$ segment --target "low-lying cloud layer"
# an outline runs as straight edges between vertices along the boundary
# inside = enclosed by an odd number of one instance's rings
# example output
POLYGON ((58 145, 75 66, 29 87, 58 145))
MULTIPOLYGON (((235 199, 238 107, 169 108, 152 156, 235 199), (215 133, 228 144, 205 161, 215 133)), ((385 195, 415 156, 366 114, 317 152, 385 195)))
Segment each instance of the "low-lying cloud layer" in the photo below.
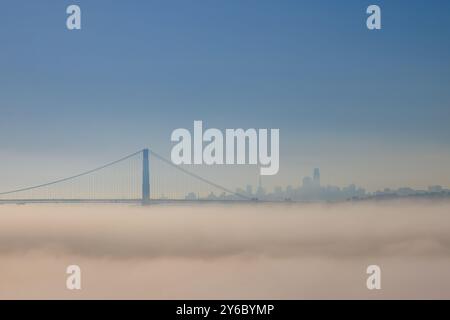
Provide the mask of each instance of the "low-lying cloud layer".
POLYGON ((293 257, 322 256, 342 258, 377 255, 414 256, 450 255, 450 204, 428 205, 421 203, 394 203, 377 205, 368 204, 314 205, 278 205, 162 206, 139 207, 127 206, 0 206, 0 254, 21 253, 38 250, 114 259, 129 258, 141 258, 145 259, 165 257, 214 258, 237 255, 281 257, 293 257))
POLYGON ((74 297, 64 289, 64 265, 68 263, 83 264, 92 286, 84 290, 80 297, 133 298, 270 298, 365 297, 369 294, 365 288, 365 267, 371 263, 388 265, 387 278, 392 277, 392 284, 410 275, 417 288, 416 293, 395 286, 379 297, 395 297, 402 295, 416 297, 450 297, 450 280, 443 270, 450 265, 450 202, 387 202, 378 204, 369 202, 327 205, 309 204, 291 204, 269 205, 258 204, 178 206, 173 205, 135 206, 80 205, 74 206, 58 205, 0 205, 0 298, 20 297, 57 298, 74 297), (120 291, 104 289, 106 279, 116 279, 114 287, 120 291), (28 279, 29 272, 36 275, 37 268, 44 275, 43 280, 28 279), (441 285, 438 290, 423 280, 428 278, 441 285), (350 282, 342 286, 335 283, 346 278, 350 282), (148 281, 152 290, 145 290, 148 281), (413 277, 412 270, 420 275, 413 277), (55 271, 61 273, 58 277, 54 276, 55 271))

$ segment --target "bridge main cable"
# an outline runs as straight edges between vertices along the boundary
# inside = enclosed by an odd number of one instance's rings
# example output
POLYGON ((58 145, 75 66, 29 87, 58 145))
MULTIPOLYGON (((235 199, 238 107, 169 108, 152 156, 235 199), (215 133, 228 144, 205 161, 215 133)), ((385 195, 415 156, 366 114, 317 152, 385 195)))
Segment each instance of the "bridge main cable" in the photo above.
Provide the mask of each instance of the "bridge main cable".
POLYGON ((95 172, 106 168, 111 166, 128 159, 139 154, 143 152, 143 150, 140 150, 136 152, 120 159, 109 163, 91 170, 83 172, 79 174, 65 178, 57 180, 47 183, 39 185, 13 190, 5 192, 0 192, 0 195, 4 195, 22 192, 44 187, 60 183, 81 177, 95 172))

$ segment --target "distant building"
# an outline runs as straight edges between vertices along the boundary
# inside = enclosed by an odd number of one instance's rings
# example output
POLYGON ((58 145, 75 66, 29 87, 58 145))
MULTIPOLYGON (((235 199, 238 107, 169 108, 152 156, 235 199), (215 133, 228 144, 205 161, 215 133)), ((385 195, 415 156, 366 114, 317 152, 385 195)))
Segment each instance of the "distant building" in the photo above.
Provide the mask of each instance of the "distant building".
POLYGON ((185 200, 196 200, 198 199, 197 195, 193 192, 191 192, 185 196, 185 200))
POLYGON ((276 186, 274 189, 274 195, 277 197, 282 197, 283 195, 283 190, 281 186, 276 186))
POLYGON ((302 181, 302 184, 303 188, 308 189, 312 187, 313 185, 313 179, 312 181, 311 177, 304 177, 302 181))
POLYGON ((444 190, 442 186, 437 185, 435 186, 429 186, 428 189, 429 192, 436 193, 436 192, 439 193, 443 191, 444 190))
POLYGON ((314 170, 313 177, 313 183, 315 187, 320 187, 320 172, 319 168, 315 168, 314 170))
POLYGON ((247 185, 246 188, 246 193, 249 197, 250 196, 253 194, 253 189, 251 185, 247 185))

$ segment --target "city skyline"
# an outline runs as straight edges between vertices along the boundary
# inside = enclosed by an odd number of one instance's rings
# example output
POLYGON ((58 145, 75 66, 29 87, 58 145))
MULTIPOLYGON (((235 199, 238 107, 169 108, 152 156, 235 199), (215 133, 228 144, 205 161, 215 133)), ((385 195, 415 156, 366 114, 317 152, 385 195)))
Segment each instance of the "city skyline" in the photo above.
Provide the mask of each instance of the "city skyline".
MULTIPOLYGON (((450 197, 450 189, 439 185, 431 185, 423 190, 419 190, 406 186, 392 189, 388 187, 378 190, 370 192, 363 187, 352 184, 345 186, 321 185, 320 180, 320 168, 314 168, 312 177, 309 176, 303 177, 301 185, 276 186, 272 189, 264 187, 262 182, 263 178, 260 175, 258 184, 255 189, 252 184, 247 184, 245 188, 235 188, 236 194, 241 195, 253 200, 274 201, 306 201, 310 202, 325 201, 340 201, 353 200, 376 199, 385 199, 402 197, 435 196, 450 197)), ((185 200, 217 200, 238 199, 240 198, 226 193, 218 194, 212 192, 206 196, 199 196, 196 192, 191 192, 185 196, 185 200)))

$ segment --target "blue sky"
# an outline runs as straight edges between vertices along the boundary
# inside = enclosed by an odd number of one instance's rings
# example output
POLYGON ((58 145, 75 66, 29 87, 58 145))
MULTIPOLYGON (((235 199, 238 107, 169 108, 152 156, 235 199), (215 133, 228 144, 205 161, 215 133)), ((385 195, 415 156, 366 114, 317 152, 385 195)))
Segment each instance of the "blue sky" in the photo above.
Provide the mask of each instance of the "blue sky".
POLYGON ((25 179, 11 173, 23 170, 23 158, 34 160, 36 167, 43 163, 49 164, 48 172, 60 177, 68 170, 72 172, 91 164, 112 160, 147 145, 168 156, 171 147, 170 133, 178 127, 191 128, 194 120, 202 120, 211 128, 281 128, 281 158, 280 183, 289 183, 292 176, 297 180, 319 165, 332 184, 358 183, 372 188, 403 185, 424 186, 432 182, 449 186, 450 108, 450 1, 255 1, 71 1, 51 0, 31 1, 2 1, 0 9, 0 151, 4 164, 0 177, 5 187, 41 177, 31 174, 37 170, 30 167, 25 179), (382 31, 370 31, 365 27, 366 9, 369 4, 379 4, 382 10, 382 31), (82 11, 82 31, 67 31, 65 8, 71 4, 79 4, 82 11))

